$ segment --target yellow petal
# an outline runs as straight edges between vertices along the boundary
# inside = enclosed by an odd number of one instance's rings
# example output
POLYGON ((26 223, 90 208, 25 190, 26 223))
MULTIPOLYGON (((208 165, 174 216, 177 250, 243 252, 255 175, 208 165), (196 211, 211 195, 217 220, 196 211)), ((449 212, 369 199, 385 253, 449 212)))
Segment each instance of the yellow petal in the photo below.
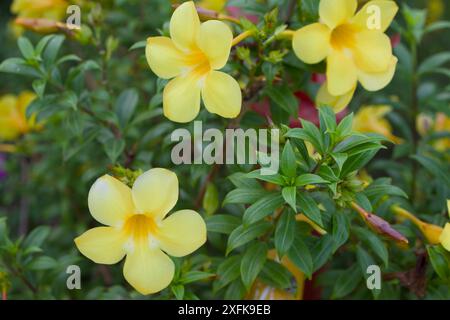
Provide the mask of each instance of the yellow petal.
POLYGON ((384 32, 388 28, 395 16, 398 10, 398 6, 394 1, 384 0, 373 0, 375 1, 370 1, 363 6, 360 11, 356 14, 352 20, 353 23, 357 24, 362 27, 367 29, 371 29, 374 27, 378 27, 375 19, 379 19, 379 31, 384 32), (378 12, 380 13, 378 16, 378 12), (379 9, 379 11, 376 10, 379 9))
POLYGON ((293 49, 298 58, 308 64, 314 64, 319 62, 326 58, 330 49, 330 39, 331 31, 326 25, 319 23, 315 23, 304 27, 296 31, 293 37, 293 49))
POLYGON ((133 199, 137 209, 140 213, 144 213, 158 220, 163 218, 175 205, 178 199, 179 190, 178 189, 178 179, 175 173, 166 169, 159 168, 155 168, 149 170, 138 177, 133 186, 132 191, 133 199))
POLYGON ((366 72, 382 72, 388 69, 392 59, 392 46, 389 37, 383 33, 378 31, 362 31, 355 34, 355 43, 352 50, 357 68, 366 72))
POLYGON ((200 87, 198 83, 199 80, 194 77, 187 75, 185 76, 180 76, 170 81, 164 90, 163 97, 163 107, 165 116, 172 121, 180 123, 186 123, 195 119, 199 112, 200 108, 200 87))
POLYGON ((193 252, 203 245, 206 241, 206 225, 202 217, 197 212, 190 210, 181 210, 183 211, 178 211, 172 214, 162 222, 159 230, 158 237, 161 249, 172 256, 179 257, 185 256, 193 252))
POLYGON ((353 96, 356 89, 356 84, 353 89, 343 95, 339 96, 334 96, 329 93, 327 89, 328 85, 326 81, 320 88, 317 94, 316 99, 316 105, 319 106, 324 105, 332 107, 335 113, 338 113, 346 108, 351 101, 353 96))
POLYGON ((220 69, 224 67, 228 60, 231 48, 233 37, 233 35, 229 27, 223 22, 216 20, 211 20, 201 24, 197 39, 197 45, 209 59, 209 62, 212 69, 220 69))
POLYGON ((82 254, 96 263, 101 264, 114 264, 122 260, 126 253, 124 249, 125 239, 121 230, 111 227, 99 227, 90 229, 74 240, 77 247, 82 254))
POLYGON ((184 53, 178 49, 170 38, 164 37, 152 37, 147 39, 146 54, 147 62, 154 73, 159 77, 165 79, 169 79, 180 75, 183 69, 186 68, 185 57, 184 53))
POLYGON ((447 200, 447 207, 449 218, 450 216, 450 200, 447 200))
POLYGON ((225 73, 217 71, 211 71, 207 77, 202 91, 202 97, 205 105, 208 111, 225 118, 236 118, 239 114, 241 110, 242 100, 242 94, 239 85, 235 79, 229 75, 225 73))
POLYGON ((169 285, 173 278, 175 269, 173 261, 159 249, 152 249, 148 246, 143 245, 135 246, 133 251, 127 255, 123 271, 124 276, 128 283, 136 289, 140 293, 144 295, 155 293, 164 289, 169 285))
POLYGON ((319 6, 319 11, 320 19, 325 23, 332 29, 341 24, 351 19, 356 11, 357 5, 357 0, 321 0, 319 6))
POLYGON ((174 12, 171 19, 170 24, 170 33, 171 37, 175 44, 179 49, 184 51, 189 50, 196 50, 196 41, 197 35, 199 31, 200 23, 199 17, 197 13, 195 5, 193 1, 188 1, 180 5, 174 12))
POLYGON ((446 224, 442 233, 440 237, 440 241, 442 246, 448 251, 450 251, 450 223, 446 223, 446 224))
POLYGON ((377 91, 382 89, 388 85, 391 81, 395 73, 396 67, 398 60, 395 56, 392 56, 391 62, 388 68, 385 72, 372 73, 368 73, 361 71, 363 70, 358 70, 358 79, 364 88, 369 91, 377 91))
POLYGON ((327 76, 328 90, 330 94, 334 96, 338 96, 343 95, 347 93, 355 87, 357 83, 357 70, 352 60, 340 51, 333 50, 327 59, 327 76))
POLYGON ((95 182, 89 191, 88 200, 89 209, 92 216, 99 222, 105 225, 112 226, 119 226, 123 224, 126 217, 135 211, 132 200, 130 188, 115 178, 108 175, 104 175, 95 182))

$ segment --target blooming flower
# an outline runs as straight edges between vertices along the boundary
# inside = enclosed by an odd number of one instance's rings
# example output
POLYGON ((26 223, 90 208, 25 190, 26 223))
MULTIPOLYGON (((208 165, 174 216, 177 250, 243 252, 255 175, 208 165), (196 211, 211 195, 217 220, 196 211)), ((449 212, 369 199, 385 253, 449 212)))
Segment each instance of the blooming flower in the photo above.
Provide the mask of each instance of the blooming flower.
POLYGON ((299 59, 309 64, 315 64, 325 59, 327 63, 327 80, 319 91, 317 98, 318 105, 325 104, 333 106, 336 112, 341 111, 350 101, 359 81, 366 90, 375 91, 382 89, 392 80, 398 59, 392 54, 392 47, 389 37, 384 33, 393 19, 398 9, 395 1, 378 0, 370 1, 356 14, 357 0, 321 0, 319 6, 320 21, 306 26, 296 31, 293 37, 293 49, 299 59), (379 25, 371 14, 373 8, 380 9, 379 25))
POLYGON ((401 143, 402 139, 392 134, 392 125, 383 117, 391 111, 391 107, 386 105, 373 105, 371 106, 363 106, 356 114, 354 118, 353 125, 353 130, 358 132, 365 133, 377 133, 383 135, 390 140, 395 143, 401 143))
POLYGON ((148 294, 160 291, 167 287, 173 279, 174 273, 174 263, 166 254, 176 257, 186 256, 196 250, 206 242, 206 226, 201 216, 193 210, 182 210, 165 217, 175 205, 178 199, 178 179, 174 173, 165 169, 156 168, 148 171, 139 176, 131 189, 120 181, 108 175, 99 178, 91 188, 88 198, 89 209, 92 216, 107 227, 97 227, 89 230, 74 240, 82 254, 99 264, 114 264, 126 257, 123 272, 125 278, 140 294, 148 294))
MULTIPOLYGON (((440 112, 436 114, 435 119, 425 114, 421 114, 417 117, 416 122, 416 126, 418 131, 421 136, 424 136, 430 133, 436 133, 450 131, 450 118, 444 113, 440 112)), ((450 138, 443 137, 438 139, 434 140, 433 145, 436 150, 441 151, 445 151, 450 149, 450 138)))
POLYGON ((16 15, 20 17, 27 18, 42 18, 59 21, 66 15, 66 11, 68 6, 68 2, 64 0, 14 0, 11 6, 11 12, 16 15))
POLYGON ((163 107, 165 116, 173 121, 183 123, 190 122, 199 114, 201 98, 209 112, 217 114, 225 118, 234 118, 238 116, 241 110, 242 96, 239 85, 235 79, 223 72, 217 71, 226 65, 231 49, 233 37, 231 30, 225 23, 215 20, 210 20, 201 24, 193 1, 182 3, 174 12, 170 22, 170 32, 171 38, 165 37, 150 37, 147 42, 146 51, 147 60, 153 72, 161 78, 172 79, 165 88, 163 94, 163 107))
POLYGON ((0 99, 0 140, 13 140, 17 138, 22 134, 24 134, 38 127, 36 124, 35 117, 28 119, 26 117, 26 110, 29 105, 36 97, 32 92, 22 92, 19 96, 9 95, 2 96, 0 99))
POLYGON ((227 2, 227 0, 202 0, 198 2, 198 6, 203 8, 220 12, 224 9, 227 2))

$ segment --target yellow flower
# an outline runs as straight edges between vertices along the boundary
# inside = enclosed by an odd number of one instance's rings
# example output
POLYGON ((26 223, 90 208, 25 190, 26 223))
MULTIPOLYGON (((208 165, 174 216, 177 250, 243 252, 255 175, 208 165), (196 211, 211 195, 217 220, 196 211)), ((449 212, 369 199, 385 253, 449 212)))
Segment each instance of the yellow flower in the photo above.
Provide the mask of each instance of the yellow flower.
POLYGON ((36 98, 35 94, 28 92, 23 92, 18 96, 10 95, 6 95, 0 98, 0 140, 13 140, 19 137, 19 136, 37 128, 35 121, 35 117, 31 117, 31 119, 26 119, 26 110, 30 103, 36 98))
MULTIPOLYGON (((450 251, 450 223, 446 223, 446 224, 442 233, 440 237, 440 242, 443 247, 448 251, 450 251)), ((450 218, 450 200, 447 200, 447 207, 449 216, 450 218)))
POLYGON ((227 0, 202 0, 198 2, 198 6, 202 8, 219 12, 221 12, 224 8, 227 2, 227 0))
POLYGON ((386 105, 374 105, 372 106, 363 106, 356 114, 354 118, 353 125, 353 130, 357 132, 366 133, 377 133, 383 135, 390 140, 395 143, 401 143, 402 139, 392 134, 392 127, 388 121, 383 117, 391 111, 391 107, 386 105))
POLYGON ((98 179, 91 188, 88 198, 89 209, 92 216, 107 227, 97 227, 89 230, 74 240, 81 253, 96 263, 103 264, 116 264, 126 256, 123 272, 125 278, 140 294, 151 294, 162 290, 168 286, 174 277, 174 264, 167 254, 176 257, 186 256, 201 247, 206 242, 206 226, 201 216, 193 210, 182 210, 165 217, 175 205, 178 199, 178 179, 174 173, 165 169, 156 168, 148 171, 139 176, 131 189, 120 181, 110 176, 106 175, 98 179))
MULTIPOLYGON (((424 136, 430 133, 449 132, 450 130, 450 118, 446 116, 446 114, 440 112, 436 114, 435 119, 425 114, 421 114, 417 117, 416 122, 417 131, 418 131, 420 135, 424 136)), ((436 150, 441 151, 445 151, 450 149, 450 138, 443 138, 439 138, 432 143, 436 150)))
POLYGON ((67 8, 69 4, 64 0, 14 0, 11 6, 11 12, 16 15, 20 17, 27 18, 42 18, 59 21, 65 17, 67 8))
POLYGON ((171 38, 163 37, 150 37, 147 42, 146 53, 147 60, 153 72, 161 78, 172 79, 165 88, 163 94, 163 107, 165 116, 173 121, 183 123, 190 122, 199 114, 201 98, 209 112, 217 114, 225 118, 234 118, 238 116, 241 110, 242 96, 239 85, 235 79, 225 73, 217 71, 226 65, 231 49, 233 37, 231 30, 225 23, 215 20, 210 20, 201 24, 193 1, 182 3, 174 12, 170 22, 170 32, 171 38))
POLYGON ((319 92, 317 99, 319 104, 330 104, 334 107, 336 112, 341 111, 351 99, 359 81, 366 90, 375 91, 382 89, 392 80, 398 59, 393 55, 390 39, 384 32, 389 26, 399 8, 394 1, 376 0, 366 3, 360 11, 355 14, 357 7, 357 0, 321 0, 319 6, 320 21, 306 26, 296 31, 293 37, 293 48, 299 59, 309 64, 315 64, 325 59, 327 63, 327 80, 319 92), (374 8, 379 10, 379 22, 373 12, 374 8))

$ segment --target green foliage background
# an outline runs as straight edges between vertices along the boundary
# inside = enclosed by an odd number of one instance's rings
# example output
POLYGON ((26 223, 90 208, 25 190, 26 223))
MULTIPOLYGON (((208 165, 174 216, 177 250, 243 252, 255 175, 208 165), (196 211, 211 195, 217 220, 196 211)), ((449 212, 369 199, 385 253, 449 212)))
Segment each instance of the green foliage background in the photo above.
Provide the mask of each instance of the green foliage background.
MULTIPOLYGON (((355 138, 349 128, 351 121, 336 128, 332 113, 323 110, 320 129, 305 122, 303 129, 288 130, 289 118, 298 111, 293 92, 302 91, 314 95, 317 85, 310 82, 311 72, 324 72, 324 65, 306 66, 294 57, 288 41, 277 40, 263 44, 284 23, 290 0, 255 1, 235 0, 229 3, 260 17, 260 33, 248 50, 234 49, 226 70, 246 86, 245 101, 262 101, 267 95, 272 99, 273 124, 283 130, 282 173, 268 181, 278 186, 272 191, 263 188, 264 182, 253 166, 172 165, 170 158, 171 150, 170 132, 179 127, 193 128, 172 123, 162 116, 162 90, 165 83, 154 76, 145 60, 141 41, 160 33, 166 34, 172 9, 168 0, 110 0, 97 4, 88 0, 82 12, 83 24, 91 29, 92 35, 88 44, 59 35, 46 37, 27 31, 24 35, 34 45, 47 40, 39 61, 37 52, 29 52, 27 64, 34 61, 43 72, 35 76, 32 66, 15 74, 2 71, 0 95, 35 89, 42 97, 29 109, 45 122, 45 130, 25 136, 16 142, 19 152, 7 156, 6 169, 8 177, 0 182, 0 271, 9 299, 213 299, 244 298, 256 276, 268 285, 292 292, 296 289, 289 271, 281 265, 265 259, 266 250, 274 248, 289 257, 306 275, 313 275, 314 285, 321 288, 319 299, 450 299, 450 256, 439 246, 428 246, 412 223, 395 224, 394 228, 406 236, 411 244, 405 249, 371 231, 350 207, 352 200, 394 224, 395 218, 389 209, 392 204, 400 204, 426 221, 442 226, 447 222, 446 201, 449 197, 449 153, 435 151, 431 145, 432 137, 420 137, 415 130, 415 118, 419 112, 450 114, 449 101, 450 52, 448 39, 450 8, 447 2, 439 25, 427 23, 425 1, 397 1, 402 8, 389 32, 401 34, 401 43, 393 50, 400 61, 395 78, 386 89, 375 93, 358 90, 349 108, 356 112, 364 104, 388 104, 394 107, 388 118, 404 143, 395 146, 374 135, 355 138), (107 172, 125 179, 133 179, 133 170, 146 170, 152 167, 165 167, 175 171, 180 181, 180 199, 175 209, 193 208, 202 213, 208 224, 208 243, 191 256, 176 260, 177 274, 171 286, 159 294, 142 297, 124 281, 121 266, 99 266, 81 256, 74 246, 73 239, 95 224, 87 207, 87 193, 94 180, 107 172), (380 264, 384 275, 382 291, 367 291, 365 269, 368 264, 380 264), (311 236, 309 225, 295 221, 292 208, 297 206, 329 233, 321 237, 311 236), (72 264, 80 265, 82 272, 82 290, 68 290, 66 268, 72 264), (364 191, 354 171, 364 168, 376 180, 364 191), (303 141, 316 143, 324 159, 318 162, 307 155, 303 141), (285 86, 255 81, 260 75, 283 78, 285 86), (320 186, 311 192, 303 189, 301 177, 311 179, 320 186), (276 219, 264 220, 281 206, 284 212, 276 219), (344 140, 352 146, 338 145, 344 140), (276 99, 278 93, 287 99, 276 99)), ((9 12, 10 0, 0 2, 0 60, 23 56, 7 27, 12 17, 9 12)), ((317 0, 299 1, 287 23, 292 30, 317 20, 317 0)), ((236 124, 243 128, 267 128, 267 119, 250 110, 236 124)), ((225 129, 230 123, 203 110, 198 118, 210 127, 225 129)), ((253 27, 249 21, 243 28, 236 28, 234 34, 253 27)))

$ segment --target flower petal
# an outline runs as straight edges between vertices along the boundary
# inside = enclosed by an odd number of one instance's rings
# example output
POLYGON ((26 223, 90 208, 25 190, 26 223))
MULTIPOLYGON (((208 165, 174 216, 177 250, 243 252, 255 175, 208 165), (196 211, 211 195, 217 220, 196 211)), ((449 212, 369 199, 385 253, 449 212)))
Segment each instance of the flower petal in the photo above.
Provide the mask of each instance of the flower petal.
POLYGON ((446 223, 446 224, 442 233, 440 237, 440 241, 442 246, 448 251, 450 251, 450 223, 446 223))
POLYGON ((171 18, 170 25, 170 33, 171 37, 175 44, 179 49, 184 51, 196 49, 196 40, 200 25, 200 21, 195 5, 193 1, 188 1, 180 5, 174 12, 171 18))
POLYGON ((133 252, 127 254, 126 260, 124 266, 123 273, 125 278, 130 285, 140 293, 144 295, 155 293, 165 289, 171 282, 173 278, 175 269, 173 261, 159 249, 152 249, 148 246, 144 245, 138 245, 140 246, 135 246, 133 252))
POLYGON ((333 50, 327 59, 327 74, 328 90, 331 95, 338 96, 343 95, 347 93, 355 87, 357 82, 357 71, 355 66, 352 60, 346 56, 343 52, 339 51, 333 50))
POLYGON ((132 199, 130 188, 115 178, 108 175, 105 175, 100 178, 94 183, 89 192, 88 199, 88 204, 91 215, 99 222, 105 225, 112 226, 118 226, 122 224, 128 215, 132 214, 135 211, 132 199))
POLYGON ((320 88, 317 94, 316 99, 316 105, 319 106, 324 105, 332 107, 335 113, 338 113, 345 109, 351 101, 352 98, 356 89, 356 86, 351 90, 343 95, 339 96, 334 96, 329 93, 327 89, 328 85, 326 81, 320 88))
POLYGON ((357 71, 358 75, 358 79, 361 83, 364 88, 369 91, 377 91, 382 89, 388 85, 391 81, 395 73, 397 63, 398 59, 394 56, 392 56, 390 64, 388 68, 385 72, 371 73, 367 73, 360 70, 357 71))
POLYGON ((241 110, 242 100, 242 94, 239 85, 235 79, 229 75, 225 73, 217 71, 211 71, 206 78, 204 86, 202 90, 202 97, 207 110, 211 113, 217 114, 222 117, 227 118, 236 118, 239 114, 241 110))
POLYGON ((98 227, 96 228, 90 229, 74 240, 77 247, 82 254, 96 263, 101 264, 114 264, 122 260, 126 253, 124 248, 125 240, 126 240, 121 230, 111 227, 98 227))
POLYGON ((306 26, 296 31, 293 37, 293 49, 298 58, 309 64, 314 64, 319 62, 326 58, 330 49, 330 41, 331 31, 326 25, 319 23, 315 23, 306 26))
POLYGON ((394 18, 398 10, 398 6, 395 1, 383 0, 373 0, 365 4, 352 19, 352 23, 358 24, 360 26, 369 30, 370 30, 377 26, 377 19, 379 19, 379 28, 378 30, 382 32, 386 31, 394 18))
POLYGON ((320 19, 325 23, 332 29, 341 24, 347 21, 352 17, 356 11, 357 5, 357 0, 321 0, 319 6, 319 11, 320 19))
POLYGON ((170 81, 165 88, 163 94, 163 107, 165 116, 172 121, 180 123, 186 123, 195 119, 199 112, 200 108, 200 87, 198 83, 199 80, 194 77, 187 75, 185 76, 180 76, 170 81))
POLYGON ((209 59, 209 62, 212 69, 220 69, 224 67, 228 61, 233 39, 233 35, 229 27, 223 22, 216 20, 211 20, 201 24, 197 39, 197 45, 209 59))
POLYGON ((390 64, 392 57, 392 46, 389 37, 383 33, 378 31, 362 31, 355 34, 355 43, 352 49, 356 65, 360 69, 366 72, 381 72, 387 69, 390 64))
POLYGON ((206 241, 206 225, 202 217, 197 212, 190 210, 181 210, 183 211, 178 211, 172 214, 162 222, 159 230, 158 237, 161 249, 171 255, 171 256, 180 257, 187 255, 193 252, 203 245, 206 241))
POLYGON ((179 190, 178 189, 178 179, 175 173, 166 169, 158 168, 149 170, 138 177, 133 185, 132 192, 133 199, 138 211, 157 219, 163 219, 166 214, 174 207, 178 199, 179 190))
POLYGON ((180 75, 183 69, 186 68, 185 58, 185 54, 176 47, 171 39, 166 37, 151 37, 147 39, 146 54, 147 62, 154 73, 159 77, 165 79, 169 79, 180 75))

